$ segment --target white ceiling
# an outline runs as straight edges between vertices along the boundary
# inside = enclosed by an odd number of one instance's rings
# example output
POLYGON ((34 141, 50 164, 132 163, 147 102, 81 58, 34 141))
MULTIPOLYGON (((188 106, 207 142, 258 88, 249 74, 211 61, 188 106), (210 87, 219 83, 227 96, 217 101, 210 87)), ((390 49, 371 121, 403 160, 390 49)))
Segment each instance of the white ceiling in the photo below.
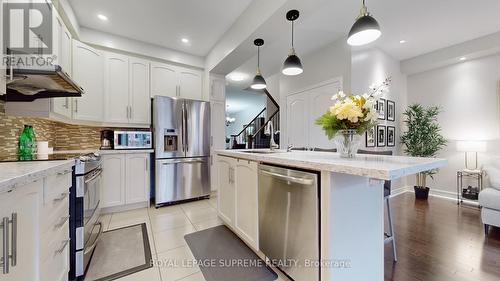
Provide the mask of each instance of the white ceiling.
POLYGON ((213 0, 207 1, 191 0, 69 0, 81 26, 114 34, 199 56, 205 56, 237 18, 248 6, 251 0, 213 0), (105 22, 97 18, 97 14, 102 14, 108 17, 109 21, 105 22), (189 45, 181 42, 182 37, 190 40, 189 45))
MULTIPOLYGON (((367 4, 369 10, 378 21, 381 27, 382 35, 380 39, 371 45, 380 48, 395 58, 401 60, 410 58, 500 31, 500 20, 498 20, 498 11, 500 11, 500 0, 483 0, 479 1, 461 0, 368 0, 367 4), (406 40, 406 44, 399 44, 400 40, 406 40)), ((345 0, 313 0, 307 1, 289 0, 283 9, 279 11, 253 34, 245 44, 252 46, 252 38, 263 36, 266 42, 262 50, 262 70, 265 75, 270 75, 279 71, 289 49, 290 28, 284 17, 286 9, 297 8, 302 12, 296 24, 296 49, 300 57, 340 38, 346 36, 359 11, 361 1, 345 0)), ((238 83, 230 82, 243 88, 249 83, 255 72, 256 58, 254 49, 249 49, 253 53, 241 60, 239 67, 228 70, 250 74, 250 79, 238 83)), ((224 73, 228 69, 221 66, 217 66, 224 73)), ((304 68, 307 72, 307 61, 303 59, 304 68)), ((248 49, 247 45, 240 47, 248 49)))

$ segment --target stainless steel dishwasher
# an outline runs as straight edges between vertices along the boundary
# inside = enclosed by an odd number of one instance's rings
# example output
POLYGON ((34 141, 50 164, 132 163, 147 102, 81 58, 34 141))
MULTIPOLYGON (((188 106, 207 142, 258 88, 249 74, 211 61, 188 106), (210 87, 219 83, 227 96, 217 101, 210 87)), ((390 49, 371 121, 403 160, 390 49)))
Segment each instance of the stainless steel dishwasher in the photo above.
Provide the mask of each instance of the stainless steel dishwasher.
POLYGON ((259 165, 259 185, 258 189, 259 207, 259 248, 273 262, 278 264, 280 269, 296 281, 304 281, 319 280, 319 267, 310 264, 319 260, 319 217, 318 174, 314 173, 267 165, 259 165))

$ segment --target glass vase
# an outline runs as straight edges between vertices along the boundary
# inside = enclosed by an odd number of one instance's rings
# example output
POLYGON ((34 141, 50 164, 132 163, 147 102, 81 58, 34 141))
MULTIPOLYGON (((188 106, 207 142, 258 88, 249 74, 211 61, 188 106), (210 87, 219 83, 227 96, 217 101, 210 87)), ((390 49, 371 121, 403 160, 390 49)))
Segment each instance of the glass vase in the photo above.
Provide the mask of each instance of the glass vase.
POLYGON ((337 150, 342 158, 354 158, 357 152, 359 146, 361 142, 361 135, 355 130, 350 129, 348 130, 340 130, 334 139, 335 145, 336 143, 337 150))

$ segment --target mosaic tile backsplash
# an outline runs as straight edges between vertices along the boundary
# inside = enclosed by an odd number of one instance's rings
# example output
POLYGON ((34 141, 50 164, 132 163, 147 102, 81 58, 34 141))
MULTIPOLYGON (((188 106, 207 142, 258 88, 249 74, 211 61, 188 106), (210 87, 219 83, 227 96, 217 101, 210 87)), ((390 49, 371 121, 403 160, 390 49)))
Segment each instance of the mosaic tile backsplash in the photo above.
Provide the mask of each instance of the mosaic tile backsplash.
POLYGON ((5 103, 0 100, 0 156, 17 154, 18 138, 23 129, 25 124, 32 125, 36 134, 37 141, 49 141, 49 147, 53 147, 56 150, 75 150, 98 149, 100 146, 100 131, 105 128, 65 124, 40 118, 15 117, 5 115, 5 103))

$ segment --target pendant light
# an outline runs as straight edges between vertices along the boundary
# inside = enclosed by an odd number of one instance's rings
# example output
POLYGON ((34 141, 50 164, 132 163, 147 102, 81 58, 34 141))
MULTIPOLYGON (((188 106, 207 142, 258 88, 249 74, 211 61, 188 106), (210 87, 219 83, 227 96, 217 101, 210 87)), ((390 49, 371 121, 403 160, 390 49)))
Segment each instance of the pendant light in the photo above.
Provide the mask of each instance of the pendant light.
POLYGON ((261 76, 260 67, 260 47, 264 44, 264 40, 259 38, 254 40, 254 45, 257 46, 258 52, 257 71, 256 76, 255 76, 251 85, 251 88, 257 90, 262 90, 266 88, 267 87, 266 82, 262 75, 261 76))
POLYGON ((301 74, 303 72, 303 68, 300 60, 298 56, 296 55, 294 47, 294 21, 299 18, 299 10, 289 10, 286 15, 286 19, 291 22, 292 31, 291 36, 291 49, 289 54, 283 65, 282 73, 285 75, 292 76, 301 74))
POLYGON ((372 42, 378 39, 381 35, 380 27, 378 23, 369 13, 365 4, 365 0, 363 0, 363 5, 360 11, 360 14, 353 25, 349 33, 347 43, 352 46, 359 46, 367 44, 372 42))

